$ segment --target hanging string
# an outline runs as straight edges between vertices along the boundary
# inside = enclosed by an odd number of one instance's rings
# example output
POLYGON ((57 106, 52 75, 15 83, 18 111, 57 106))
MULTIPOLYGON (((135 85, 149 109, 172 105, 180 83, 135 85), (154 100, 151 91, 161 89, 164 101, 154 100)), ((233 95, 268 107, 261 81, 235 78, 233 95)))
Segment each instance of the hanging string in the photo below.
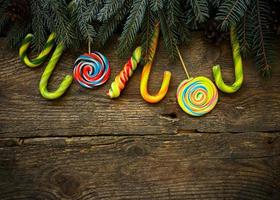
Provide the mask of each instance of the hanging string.
POLYGON ((190 77, 186 66, 184 62, 180 52, 177 46, 176 47, 177 51, 182 65, 186 74, 188 79, 190 79, 190 77))
POLYGON ((91 51, 91 42, 92 41, 88 40, 88 52, 90 55, 91 51))

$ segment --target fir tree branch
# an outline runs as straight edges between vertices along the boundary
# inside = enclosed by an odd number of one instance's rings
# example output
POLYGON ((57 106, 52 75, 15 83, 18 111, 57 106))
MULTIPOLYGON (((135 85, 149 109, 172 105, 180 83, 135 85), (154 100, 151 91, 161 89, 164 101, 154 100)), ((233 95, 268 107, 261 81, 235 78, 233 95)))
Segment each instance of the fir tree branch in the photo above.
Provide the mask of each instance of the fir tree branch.
POLYGON ((109 38, 117 28, 120 24, 128 12, 128 8, 130 7, 130 3, 128 0, 127 3, 124 4, 123 8, 119 9, 116 14, 102 24, 99 30, 97 37, 97 41, 102 45, 104 45, 109 38))
POLYGON ((244 16, 243 16, 241 21, 237 26, 237 33, 240 46, 240 50, 243 56, 246 57, 250 54, 250 50, 252 49, 252 37, 250 33, 252 33, 253 29, 253 24, 254 24, 250 18, 249 12, 247 11, 244 16))
POLYGON ((41 4, 41 0, 32 0, 30 1, 31 7, 31 11, 32 21, 31 26, 33 31, 34 37, 35 35, 33 42, 34 40, 34 44, 33 46, 36 50, 41 51, 46 41, 48 35, 47 31, 47 27, 45 25, 48 18, 48 13, 42 8, 41 4), (39 17, 34 17, 36 16, 41 16, 39 17))
POLYGON ((209 0, 209 4, 215 8, 219 8, 223 1, 224 0, 209 0))
POLYGON ((169 53, 169 57, 171 60, 175 60, 176 57, 177 59, 177 52, 176 48, 177 46, 176 41, 176 37, 174 33, 170 28, 167 23, 166 17, 165 16, 163 12, 164 11, 159 11, 160 24, 161 26, 164 42, 165 46, 169 53))
POLYGON ((101 21, 107 21, 109 19, 116 13, 124 6, 125 0, 106 0, 105 2, 105 6, 101 9, 98 15, 98 20, 101 21))
POLYGON ((173 0, 175 1, 168 1, 166 4, 167 10, 166 8, 168 15, 167 13, 168 20, 172 25, 176 25, 177 22, 178 24, 178 19, 180 16, 180 14, 182 14, 180 10, 180 4, 178 0, 173 0))
POLYGON ((28 24, 21 24, 23 25, 15 24, 10 30, 7 38, 9 43, 12 48, 18 48, 21 43, 21 42, 26 35, 30 32, 31 27, 31 23, 26 23, 28 24))
POLYGON ((118 54, 121 55, 125 55, 129 53, 132 48, 133 45, 136 39, 137 33, 139 30, 141 26, 143 20, 147 5, 147 0, 134 0, 132 6, 130 14, 128 17, 124 27, 123 31, 119 40, 120 44, 119 43, 118 54))
POLYGON ((194 16, 195 16, 194 20, 199 23, 201 23, 205 21, 209 16, 208 4, 208 0, 189 0, 190 5, 193 11, 194 16))
POLYGON ((101 8, 102 8, 104 4, 104 0, 93 0, 95 1, 90 0, 89 2, 88 0, 88 6, 89 14, 88 12, 89 20, 88 18, 89 22, 92 22, 93 20, 97 20, 98 16, 98 12, 99 13, 101 8))
POLYGON ((76 1, 72 8, 73 12, 72 10, 73 15, 72 18, 74 22, 75 26, 79 27, 78 28, 77 32, 81 33, 82 37, 81 40, 86 40, 86 41, 91 43, 96 35, 97 34, 96 31, 93 26, 90 22, 92 18, 90 8, 85 0, 78 0, 80 1, 76 1))
POLYGON ((221 21, 221 28, 224 30, 228 28, 237 24, 241 19, 244 15, 247 9, 248 5, 250 5, 250 0, 225 0, 227 1, 223 2, 219 9, 216 19, 221 21))
POLYGON ((151 42, 153 31, 153 27, 154 27, 156 23, 155 20, 156 20, 154 15, 152 11, 151 10, 150 6, 148 6, 146 12, 145 17, 143 21, 142 27, 142 34, 141 45, 144 50, 143 52, 145 52, 144 57, 144 61, 147 62, 148 62, 149 48, 151 42))
POLYGON ((252 13, 255 24, 254 23, 255 27, 253 31, 253 49, 255 53, 255 57, 256 63, 258 67, 263 73, 263 75, 269 75, 271 67, 272 59, 274 52, 273 53, 271 32, 265 27, 268 23, 269 11, 269 7, 268 3, 264 0, 254 0, 254 5, 252 13))
POLYGON ((56 33, 58 42, 62 42, 65 46, 70 47, 72 43, 73 46, 73 41, 77 41, 75 32, 73 29, 73 22, 69 19, 69 15, 68 10, 67 11, 68 6, 65 1, 48 0, 44 0, 46 1, 42 1, 43 9, 44 9, 48 10, 49 16, 47 21, 46 19, 48 29, 51 30, 56 33))
POLYGON ((150 7, 153 12, 156 12, 162 9, 163 7, 163 0, 154 0, 150 1, 150 7))
POLYGON ((187 21, 185 17, 181 17, 185 15, 181 5, 180 0, 174 0, 172 1, 168 1, 166 4, 167 8, 167 20, 169 25, 170 23, 170 27, 175 34, 176 36, 176 42, 178 43, 185 42, 189 40, 189 29, 187 21))

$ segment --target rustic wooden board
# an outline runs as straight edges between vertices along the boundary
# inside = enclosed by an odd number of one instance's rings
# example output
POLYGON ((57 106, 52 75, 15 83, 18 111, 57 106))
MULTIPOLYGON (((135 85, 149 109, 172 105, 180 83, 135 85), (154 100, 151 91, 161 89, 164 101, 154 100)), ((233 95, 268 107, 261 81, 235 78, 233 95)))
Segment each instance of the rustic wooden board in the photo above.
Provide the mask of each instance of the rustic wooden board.
POLYGON ((0 145, 0 200, 17 199, 74 199, 78 200, 95 199, 109 200, 114 199, 225 199, 279 200, 280 195, 280 144, 279 133, 238 133, 234 134, 224 133, 216 134, 196 133, 186 133, 174 136, 111 136, 79 137, 69 138, 65 137, 43 138, 9 139, 2 139, 0 145))
MULTIPOLYGON (((172 81, 167 97, 158 105, 150 105, 143 101, 139 93, 139 87, 141 68, 137 69, 128 86, 119 99, 111 100, 104 95, 110 84, 109 83, 95 90, 87 90, 74 83, 66 94, 61 99, 53 101, 44 100, 39 94, 38 85, 43 68, 30 69, 20 63, 16 52, 7 50, 5 38, 0 39, 0 199, 74 199, 78 200, 97 199, 246 199, 259 200, 257 199, 280 200, 280 118, 280 68, 274 67, 273 78, 266 80, 261 78, 250 61, 244 62, 245 83, 239 92, 231 95, 219 93, 220 97, 218 105, 212 112, 201 118, 190 117, 177 106, 175 95, 177 86, 185 77, 180 63, 168 64, 167 54, 161 43, 159 49, 150 83, 150 90, 154 92, 158 90, 164 70, 168 69, 172 71, 172 81)), ((191 44, 187 47, 182 47, 182 53, 189 66, 190 73, 194 76, 203 75, 212 79, 211 70, 212 65, 218 63, 222 65, 224 77, 229 82, 233 81, 233 70, 230 46, 226 43, 217 48, 202 41, 200 34, 196 34, 191 44)), ((66 52, 50 81, 50 89, 54 89, 64 75, 72 73, 73 62, 81 52, 66 52)), ((112 39, 108 49, 101 50, 111 61, 112 69, 111 82, 127 59, 119 59, 115 53, 116 39, 112 39)))
MULTIPOLYGON (((220 93, 220 99, 215 109, 209 114, 201 118, 190 117, 181 110, 177 104, 175 96, 177 86, 185 77, 180 63, 168 64, 167 54, 161 43, 150 83, 150 91, 157 91, 163 75, 163 71, 167 69, 172 71, 172 82, 167 97, 160 103, 156 105, 150 105, 143 101, 139 93, 139 87, 141 67, 137 70, 120 98, 115 100, 108 99, 105 94, 110 84, 109 83, 95 90, 82 89, 78 84, 74 83, 63 98, 53 101, 47 101, 40 96, 38 89, 38 84, 44 67, 34 69, 30 69, 19 62, 17 52, 8 52, 5 46, 5 40, 1 38, 0 63, 0 84, 1 92, 0 137, 14 137, 96 135, 134 135, 175 134, 181 131, 200 132, 214 132, 279 131, 280 118, 275 116, 280 116, 280 68, 274 67, 273 78, 267 81, 261 78, 250 61, 244 62, 245 82, 240 92, 231 95, 220 93)), ((233 80, 233 70, 230 46, 227 43, 219 47, 213 47, 203 41, 198 33, 189 47, 182 47, 182 53, 189 66, 189 71, 193 76, 204 75, 212 79, 211 70, 212 65, 216 63, 221 64, 225 78, 229 82, 233 80)), ((81 52, 76 53, 66 53, 54 74, 50 84, 51 89, 55 88, 65 74, 70 74, 74 60, 81 52)), ((110 83, 120 70, 127 59, 119 59, 115 53, 116 41, 106 49, 102 50, 111 62, 112 68, 110 83)))

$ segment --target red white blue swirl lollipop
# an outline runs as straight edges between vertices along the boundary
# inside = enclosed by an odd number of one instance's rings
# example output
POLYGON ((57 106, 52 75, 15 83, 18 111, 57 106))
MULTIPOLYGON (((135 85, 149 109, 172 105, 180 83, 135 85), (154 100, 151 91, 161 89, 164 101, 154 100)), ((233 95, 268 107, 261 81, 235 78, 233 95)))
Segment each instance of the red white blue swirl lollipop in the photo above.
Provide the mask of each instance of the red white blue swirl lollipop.
POLYGON ((93 88, 101 85, 105 83, 108 79, 110 75, 110 65, 108 60, 105 56, 100 53, 96 51, 95 51, 91 53, 86 53, 82 55, 75 61, 73 75, 74 75, 74 79, 81 85, 86 88, 93 88))

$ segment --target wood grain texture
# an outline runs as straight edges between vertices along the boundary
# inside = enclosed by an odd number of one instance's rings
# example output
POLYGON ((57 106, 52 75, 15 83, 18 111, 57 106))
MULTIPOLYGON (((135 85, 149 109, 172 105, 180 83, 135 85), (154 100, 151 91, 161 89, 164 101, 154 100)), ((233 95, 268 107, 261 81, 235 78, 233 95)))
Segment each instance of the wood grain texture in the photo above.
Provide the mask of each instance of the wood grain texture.
MULTIPOLYGON (((110 60, 112 68, 112 74, 108 83, 95 90, 82 89, 77 83, 73 83, 70 89, 63 98, 53 101, 48 101, 39 96, 38 85, 44 67, 31 69, 20 63, 16 52, 8 52, 5 46, 5 40, 1 38, 0 63, 0 86, 1 90, 0 137, 15 137, 87 135, 138 135, 175 134, 181 131, 200 132, 222 132, 267 131, 271 132, 279 130, 280 118, 275 116, 280 116, 280 68, 274 67, 273 78, 267 81, 261 78, 250 61, 244 62, 245 80, 244 85, 238 93, 231 95, 220 93, 219 101, 215 109, 204 117, 198 118, 190 117, 181 110, 177 104, 175 96, 177 86, 185 77, 180 63, 168 64, 167 54, 161 43, 156 58, 156 63, 153 68, 149 88, 152 92, 158 91, 164 70, 169 69, 172 73, 172 79, 170 88, 166 98, 160 103, 156 105, 147 104, 141 97, 139 91, 141 68, 137 69, 121 97, 115 100, 108 99, 105 94, 115 76, 119 72, 126 60, 117 58, 115 53, 116 41, 112 41, 107 49, 101 50, 110 60)), ((226 81, 233 82, 233 68, 230 47, 227 43, 215 48, 204 42, 200 35, 196 34, 192 43, 186 47, 181 48, 184 58, 189 66, 189 70, 192 76, 204 75, 212 79, 211 67, 218 62, 222 67, 222 71, 226 81)), ((71 74, 73 62, 82 52, 66 53, 55 71, 50 82, 50 89, 54 89, 66 74, 71 74)))
MULTIPOLYGON (((108 83, 95 90, 84 89, 74 82, 69 90, 60 100, 48 101, 40 96, 38 88, 40 77, 44 68, 31 69, 20 63, 16 52, 6 50, 6 39, 0 38, 0 200, 16 199, 79 200, 164 199, 221 199, 276 200, 280 199, 280 73, 280 68, 275 65, 272 79, 266 80, 261 78, 250 61, 244 61, 245 83, 239 92, 230 95, 219 92, 219 101, 215 109, 204 117, 196 118, 188 116, 177 105, 175 95, 177 87, 182 80, 186 78, 180 63, 168 64, 167 55, 161 42, 152 73, 149 88, 152 93, 158 90, 164 70, 169 69, 172 73, 172 82, 167 96, 160 104, 150 105, 142 100, 139 90, 141 67, 137 69, 120 98, 113 100, 106 97, 105 93, 114 77, 121 69, 127 59, 119 59, 115 53, 116 38, 112 39, 108 48, 100 51, 108 57, 112 66, 112 74, 108 83)), ((195 34, 194 39, 187 47, 181 47, 182 54, 188 65, 191 76, 203 75, 212 79, 211 67, 218 62, 222 67, 222 72, 227 82, 233 81, 233 67, 230 47, 228 42, 216 48, 204 42, 200 34, 195 34)), ((66 74, 72 73, 73 62, 82 51, 77 52, 66 52, 51 78, 49 88, 54 89, 66 74)))
POLYGON ((76 137, 69 138, 65 137, 17 139, 1 139, 0 148, 0 196, 0 200, 15 199, 73 199, 77 200, 96 199, 176 199, 259 199, 278 200, 280 196, 280 144, 279 133, 240 133, 234 134, 222 133, 218 134, 192 133, 185 133, 177 136, 118 136, 76 137))

